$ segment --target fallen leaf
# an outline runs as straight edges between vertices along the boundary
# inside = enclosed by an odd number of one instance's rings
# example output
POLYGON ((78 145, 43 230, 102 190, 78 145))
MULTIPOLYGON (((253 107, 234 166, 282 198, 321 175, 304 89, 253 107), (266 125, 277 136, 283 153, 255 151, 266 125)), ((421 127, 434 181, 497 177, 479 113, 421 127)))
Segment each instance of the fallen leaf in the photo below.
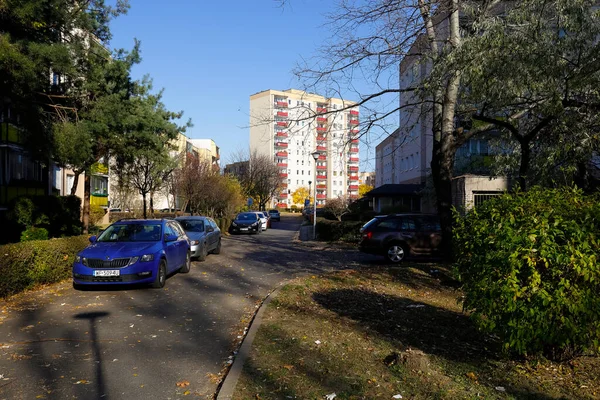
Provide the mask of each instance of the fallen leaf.
POLYGON ((288 370, 292 370, 294 368, 293 365, 285 365, 282 367, 288 370))
POLYGON ((186 390, 183 394, 185 396, 189 395, 191 393, 190 390, 186 390))
POLYGON ((478 379, 475 373, 471 372, 467 372, 469 373, 466 373, 466 376, 472 380, 475 381, 478 379))
POLYGON ((177 388, 178 387, 186 387, 190 385, 190 382, 186 380, 183 380, 176 383, 177 388))

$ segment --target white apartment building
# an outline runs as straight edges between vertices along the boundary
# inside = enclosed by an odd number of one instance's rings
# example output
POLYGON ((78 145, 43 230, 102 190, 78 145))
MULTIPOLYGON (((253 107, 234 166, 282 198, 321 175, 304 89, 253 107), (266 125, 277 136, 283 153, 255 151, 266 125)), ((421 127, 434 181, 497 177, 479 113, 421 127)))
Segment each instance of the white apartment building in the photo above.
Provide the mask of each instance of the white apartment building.
POLYGON ((283 91, 269 90, 263 91, 250 96, 250 151, 269 156, 278 164, 284 188, 276 197, 273 203, 287 207, 293 205, 292 192, 301 187, 310 187, 312 197, 316 186, 316 205, 324 205, 327 199, 343 195, 358 196, 359 147, 357 135, 359 131, 359 108, 355 103, 335 98, 328 98, 298 90, 291 89, 283 91), (312 155, 315 151, 319 153, 316 165, 312 155))

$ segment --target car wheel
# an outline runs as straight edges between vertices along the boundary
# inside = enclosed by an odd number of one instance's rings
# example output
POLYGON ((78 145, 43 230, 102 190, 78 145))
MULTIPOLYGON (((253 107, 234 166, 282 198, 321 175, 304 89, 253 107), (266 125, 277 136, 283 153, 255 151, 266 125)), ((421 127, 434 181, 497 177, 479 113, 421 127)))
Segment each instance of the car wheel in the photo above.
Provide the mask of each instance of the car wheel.
POLYGON ((184 273, 189 273, 191 268, 191 256, 189 252, 188 252, 186 256, 186 260, 184 265, 181 267, 179 272, 184 273))
POLYGON ((197 259, 200 261, 205 261, 206 259, 207 253, 206 248, 206 244, 203 244, 202 248, 199 255, 197 259))
POLYGON ((405 259, 408 254, 408 251, 405 245, 398 243, 390 243, 387 247, 385 256, 388 261, 394 263, 399 263, 405 259))
POLYGON ((219 239, 217 246, 213 251, 213 254, 220 254, 221 250, 221 239, 219 239))
POLYGON ((165 260, 161 260, 159 266, 157 275, 155 280, 152 285, 153 288, 162 288, 165 286, 167 273, 165 260))

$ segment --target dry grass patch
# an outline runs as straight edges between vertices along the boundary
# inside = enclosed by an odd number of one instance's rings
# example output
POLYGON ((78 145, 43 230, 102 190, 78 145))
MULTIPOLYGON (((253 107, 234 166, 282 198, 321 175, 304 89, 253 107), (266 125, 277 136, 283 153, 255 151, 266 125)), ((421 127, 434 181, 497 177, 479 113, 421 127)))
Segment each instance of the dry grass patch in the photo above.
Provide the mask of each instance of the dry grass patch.
POLYGON ((342 271, 318 277, 301 278, 284 287, 268 308, 237 386, 234 399, 321 399, 334 392, 337 399, 390 399, 399 394, 405 399, 512 399, 597 398, 600 394, 600 362, 595 358, 580 358, 564 364, 557 364, 542 360, 514 361, 502 358, 495 340, 477 331, 457 301, 460 295, 444 267, 428 264, 413 264, 398 268, 379 268, 357 271, 342 271))

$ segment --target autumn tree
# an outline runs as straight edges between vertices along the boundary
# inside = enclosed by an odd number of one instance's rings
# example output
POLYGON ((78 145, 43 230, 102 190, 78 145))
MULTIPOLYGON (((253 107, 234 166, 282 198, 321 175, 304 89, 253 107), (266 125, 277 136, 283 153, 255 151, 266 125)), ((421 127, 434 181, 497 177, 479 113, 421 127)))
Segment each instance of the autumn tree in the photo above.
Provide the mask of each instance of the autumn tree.
POLYGON ((360 184, 358 189, 359 195, 359 197, 363 197, 364 196, 373 189, 373 186, 366 184, 362 183, 364 184, 360 184))
POLYGON ((293 204, 297 204, 304 205, 305 200, 308 199, 311 204, 313 203, 314 199, 313 195, 312 197, 311 195, 309 199, 310 189, 307 187, 299 187, 299 188, 295 190, 292 194, 292 198, 293 204))

